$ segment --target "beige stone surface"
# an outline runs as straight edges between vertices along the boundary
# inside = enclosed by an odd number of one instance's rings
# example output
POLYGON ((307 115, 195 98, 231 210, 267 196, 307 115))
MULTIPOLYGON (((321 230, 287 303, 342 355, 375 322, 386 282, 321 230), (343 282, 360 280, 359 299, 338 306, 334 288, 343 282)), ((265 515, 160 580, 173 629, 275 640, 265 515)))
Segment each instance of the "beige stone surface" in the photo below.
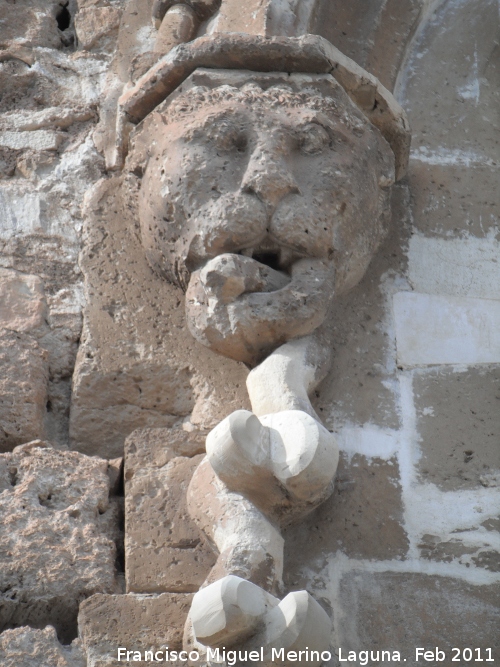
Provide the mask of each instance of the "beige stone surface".
POLYGON ((498 82, 498 60, 496 56, 497 5, 490 0, 478 0, 457 5, 447 3, 436 9, 431 21, 420 34, 407 63, 405 74, 401 79, 399 95, 411 119, 413 131, 412 148, 418 158, 431 164, 472 167, 498 166, 498 146, 494 129, 500 93, 498 82), (445 61, 446 69, 437 76, 426 76, 421 73, 434 71, 435 63, 445 61))
POLYGON ((37 329, 43 324, 46 313, 46 305, 43 284, 38 276, 23 274, 14 270, 0 268, 0 327, 19 332, 37 329))
POLYGON ((327 2, 318 2, 312 15, 309 28, 309 32, 323 36, 348 56, 376 76, 387 89, 392 90, 406 50, 422 17, 422 11, 425 7, 425 0, 373 0, 368 3, 364 0, 356 0, 346 3, 341 0, 331 0, 327 2))
POLYGON ((406 184, 396 184, 393 191, 392 206, 392 219, 389 236, 373 259, 363 280, 347 294, 336 299, 334 311, 328 321, 332 350, 332 364, 327 376, 313 391, 311 397, 314 409, 329 429, 336 431, 344 425, 357 425, 374 424, 382 428, 398 429, 400 425, 400 412, 394 384, 396 368, 393 358, 394 343, 388 320, 388 310, 385 280, 388 276, 404 272, 407 267, 407 259, 402 251, 409 235, 408 204, 408 192, 406 184))
POLYGON ((54 627, 48 626, 44 630, 25 627, 4 631, 0 636, 0 660, 3 667, 87 667, 87 661, 83 650, 80 641, 76 640, 69 645, 60 645, 54 627))
POLYGON ((186 498, 187 488, 192 476, 202 457, 204 437, 195 431, 186 431, 181 428, 171 429, 157 429, 136 430, 125 441, 125 569, 127 591, 136 593, 195 592, 201 586, 215 562, 216 557, 206 540, 189 515, 186 498))
POLYGON ((408 180, 412 191, 412 210, 415 229, 428 237, 450 238, 450 234, 456 235, 465 232, 475 237, 483 238, 495 232, 498 222, 499 193, 496 185, 498 181, 498 167, 485 164, 445 164, 429 164, 423 154, 420 159, 412 159, 409 166, 408 180))
POLYGON ((337 602, 346 613, 338 620, 336 632, 338 645, 344 650, 377 649, 400 650, 402 658, 406 658, 408 667, 420 664, 415 658, 415 647, 439 647, 447 653, 446 664, 452 664, 452 647, 462 648, 491 647, 495 659, 500 648, 500 639, 497 631, 500 612, 500 591, 498 583, 487 585, 473 585, 462 580, 440 576, 411 573, 382 572, 360 572, 355 569, 342 578, 337 602))
POLYGON ((122 12, 120 8, 109 6, 98 7, 98 6, 80 8, 75 17, 75 28, 79 46, 83 49, 89 50, 98 45, 101 49, 105 46, 102 44, 103 38, 107 38, 112 43, 109 45, 114 47, 117 36, 120 20, 122 12))
POLYGON ((24 442, 44 436, 45 431, 44 420, 48 395, 47 390, 49 375, 47 352, 27 333, 18 333, 13 331, 3 330, 0 335, 0 451, 7 451, 24 442))
POLYGON ((57 16, 62 11, 62 6, 59 0, 25 0, 22 11, 16 11, 9 0, 3 0, 0 4, 0 13, 3 17, 0 36, 0 45, 8 48, 13 42, 28 47, 60 48, 63 44, 57 22, 57 16))
POLYGON ((341 456, 333 495, 304 522, 289 528, 284 532, 285 542, 285 568, 288 586, 305 585, 299 576, 304 567, 314 563, 320 569, 330 554, 341 552, 352 558, 374 558, 379 560, 402 559, 406 556, 409 544, 403 525, 403 509, 398 465, 395 459, 385 461, 377 458, 369 459, 357 454, 349 460, 345 455, 341 456))
POLYGON ((397 292, 393 297, 393 306, 396 335, 398 367, 406 368, 445 365, 460 365, 469 366, 483 364, 500 364, 500 300, 483 298, 428 294, 415 291, 397 292))
POLYGON ((115 512, 108 502, 109 484, 106 460, 86 457, 76 452, 60 452, 38 440, 0 456, 2 493, 0 497, 1 530, 0 539, 1 584, 0 625, 2 629, 27 624, 42 628, 48 623, 54 626, 64 641, 76 636, 76 618, 80 601, 98 591, 111 592, 116 591, 114 529, 108 513, 115 512))
POLYGON ((175 428, 161 428, 139 429, 135 431, 127 438, 126 445, 125 472, 125 480, 129 481, 136 475, 149 470, 153 471, 161 469, 172 459, 178 457, 193 457, 205 451, 205 440, 207 432, 193 427, 191 423, 178 424, 175 428))
POLYGON ((243 5, 239 6, 233 2, 223 0, 221 6, 219 14, 217 18, 216 26, 217 32, 238 32, 255 35, 267 35, 268 13, 273 0, 251 0, 243 5))
POLYGON ((131 592, 154 593, 166 591, 179 592, 194 592, 200 587, 215 562, 215 556, 189 515, 186 504, 186 491, 193 472, 203 456, 199 455, 192 458, 176 457, 159 470, 145 469, 126 482, 126 526, 125 554, 127 590, 131 592))
POLYGON ((167 647, 172 650, 181 649, 184 626, 193 596, 188 594, 164 593, 156 596, 140 595, 109 595, 97 594, 81 603, 78 621, 80 638, 87 653, 88 667, 118 667, 119 665, 145 667, 151 663, 117 660, 117 648, 121 646, 131 650, 157 650, 167 647))
POLYGON ((460 372, 444 369, 417 373, 414 378, 414 390, 417 414, 417 429, 420 436, 420 447, 422 454, 419 464, 419 472, 422 480, 436 484, 443 490, 472 489, 500 484, 500 372, 496 367, 488 368, 477 367, 460 372))
POLYGON ((192 422, 209 428, 234 408, 249 405, 244 383, 247 371, 243 366, 220 358, 197 344, 185 330, 182 292, 154 274, 148 265, 134 226, 137 220, 137 181, 135 176, 127 175, 123 180, 113 179, 100 185, 89 197, 85 230, 85 244, 81 262, 86 281, 87 302, 84 312, 84 334, 73 379, 71 426, 72 447, 81 451, 114 457, 122 455, 124 438, 138 427, 169 426, 190 413, 192 422), (101 397, 99 402, 94 401, 97 393, 101 397))

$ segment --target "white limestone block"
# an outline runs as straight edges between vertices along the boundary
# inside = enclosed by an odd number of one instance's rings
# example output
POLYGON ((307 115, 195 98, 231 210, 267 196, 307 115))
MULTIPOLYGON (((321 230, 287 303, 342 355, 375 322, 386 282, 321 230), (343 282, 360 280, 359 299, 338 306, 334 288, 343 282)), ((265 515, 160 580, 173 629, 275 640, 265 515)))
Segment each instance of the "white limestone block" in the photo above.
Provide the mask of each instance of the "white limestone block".
POLYGON ((18 150, 23 149, 31 149, 36 151, 40 151, 44 150, 53 151, 57 150, 61 142, 64 137, 56 132, 47 130, 36 130, 34 131, 27 131, 17 132, 7 131, 0 133, 0 146, 7 148, 18 150))
POLYGON ((447 364, 465 364, 500 363, 500 301, 462 297, 440 296, 410 292, 399 292, 393 297, 398 363, 406 367, 447 364))
POLYGON ((490 238, 449 239, 430 238, 414 235, 410 240, 408 253, 410 282, 416 291, 431 294, 470 297, 489 299, 500 299, 500 242, 490 238))

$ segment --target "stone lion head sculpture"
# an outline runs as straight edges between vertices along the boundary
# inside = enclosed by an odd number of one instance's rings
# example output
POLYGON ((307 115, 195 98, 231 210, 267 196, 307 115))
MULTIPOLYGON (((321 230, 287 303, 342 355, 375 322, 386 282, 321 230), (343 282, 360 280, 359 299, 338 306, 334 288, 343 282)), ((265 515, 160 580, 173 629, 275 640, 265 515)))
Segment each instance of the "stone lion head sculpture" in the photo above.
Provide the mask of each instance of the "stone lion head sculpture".
POLYGON ((149 114, 133 134, 128 162, 130 170, 140 161, 143 172, 138 211, 142 241, 152 268, 186 292, 186 315, 190 332, 201 342, 219 353, 253 366, 282 342, 310 334, 322 323, 335 296, 344 293, 358 283, 388 230, 391 188, 396 178, 394 149, 331 74, 294 74, 196 69, 175 92, 149 114))

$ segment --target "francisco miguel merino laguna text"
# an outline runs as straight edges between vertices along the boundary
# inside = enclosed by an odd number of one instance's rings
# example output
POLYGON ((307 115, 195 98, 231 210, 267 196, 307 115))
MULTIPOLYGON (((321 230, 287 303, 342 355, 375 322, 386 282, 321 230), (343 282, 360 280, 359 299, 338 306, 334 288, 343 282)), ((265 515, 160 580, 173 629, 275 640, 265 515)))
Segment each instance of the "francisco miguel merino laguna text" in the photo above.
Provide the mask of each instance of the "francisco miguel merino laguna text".
MULTIPOLYGON (((143 651, 135 650, 129 650, 120 646, 117 650, 117 661, 139 662, 143 661, 156 662, 196 662, 202 659, 199 653, 194 650, 189 652, 172 650, 165 648, 156 650, 152 649, 143 651)), ((232 667, 240 662, 263 662, 266 657, 262 646, 259 650, 229 650, 217 648, 213 649, 207 647, 207 654, 203 656, 203 660, 212 661, 216 663, 221 663, 225 662, 228 667, 232 667)), ((271 660, 286 660, 296 662, 314 660, 329 661, 332 657, 331 652, 310 650, 306 647, 303 651, 287 651, 283 649, 271 648, 271 660)))
MULTIPOLYGON (((266 659, 296 662, 315 660, 325 662, 332 660, 332 653, 328 651, 320 651, 306 649, 297 651, 287 651, 283 648, 272 648, 266 655, 262 646, 259 650, 229 650, 217 648, 208 648, 202 660, 224 663, 229 667, 234 667, 237 663, 246 662, 257 662, 262 663, 266 659)), ((202 659, 197 651, 177 651, 166 648, 157 650, 147 650, 142 652, 138 650, 129 650, 120 646, 117 659, 132 662, 148 661, 153 662, 197 662, 202 659)), ((352 662, 358 660, 361 666, 367 665, 369 661, 394 662, 399 662, 403 660, 399 651, 353 651, 343 652, 340 647, 338 658, 340 662, 352 662)))

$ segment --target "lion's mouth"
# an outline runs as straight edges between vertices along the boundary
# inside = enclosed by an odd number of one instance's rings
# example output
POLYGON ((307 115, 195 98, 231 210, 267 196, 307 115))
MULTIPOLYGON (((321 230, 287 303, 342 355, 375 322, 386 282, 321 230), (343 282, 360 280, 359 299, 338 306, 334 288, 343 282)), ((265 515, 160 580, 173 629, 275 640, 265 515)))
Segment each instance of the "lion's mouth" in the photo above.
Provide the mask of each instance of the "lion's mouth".
POLYGON ((250 247, 240 250, 237 254, 245 256, 276 271, 284 272, 289 275, 293 264, 298 260, 304 257, 304 255, 288 248, 269 241, 253 247, 250 247))

